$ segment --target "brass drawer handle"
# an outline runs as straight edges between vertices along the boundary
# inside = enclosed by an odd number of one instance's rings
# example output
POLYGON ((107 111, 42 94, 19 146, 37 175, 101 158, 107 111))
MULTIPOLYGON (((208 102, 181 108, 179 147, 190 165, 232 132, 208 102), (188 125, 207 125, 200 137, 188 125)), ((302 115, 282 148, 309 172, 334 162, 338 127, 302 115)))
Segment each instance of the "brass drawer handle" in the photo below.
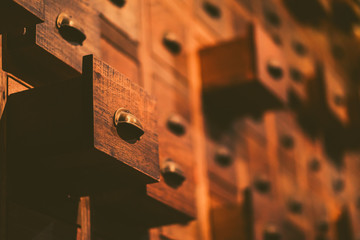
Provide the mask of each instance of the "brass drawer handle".
POLYGON ((176 34, 171 32, 168 32, 164 34, 163 39, 163 44, 168 51, 170 52, 174 55, 179 55, 182 50, 182 46, 176 34))
POLYGON ((169 158, 163 162, 161 172, 163 176, 166 183, 170 186, 174 188, 176 188, 180 186, 186 179, 186 178, 183 171, 179 165, 171 159, 169 158))
POLYGON ((176 114, 172 114, 168 119, 167 123, 167 127, 171 130, 170 131, 176 135, 181 136, 185 134, 186 132, 186 125, 185 121, 180 115, 176 114))
POLYGON ((218 19, 221 18, 221 9, 216 5, 208 1, 204 1, 203 4, 203 8, 204 10, 210 17, 214 19, 218 19))
POLYGON ((74 45, 82 45, 86 38, 86 36, 84 30, 73 20, 71 16, 70 16, 65 13, 60 13, 57 18, 56 21, 56 26, 58 29, 61 36, 67 41, 74 45))
POLYGON ((258 191, 258 192, 262 193, 266 193, 270 191, 271 185, 269 180, 267 176, 263 175, 257 175, 254 182, 255 187, 258 191))
POLYGON ((216 151, 215 155, 215 159, 218 164, 223 167, 226 167, 230 165, 233 161, 233 159, 230 150, 225 146, 219 146, 216 151))
POLYGON ((114 117, 114 124, 120 137, 125 140, 129 141, 133 140, 134 141, 140 140, 140 138, 144 133, 143 127, 142 126, 139 120, 128 110, 124 108, 120 108, 115 112, 114 117))
POLYGON ((283 69, 281 68, 281 64, 277 61, 273 60, 269 60, 267 64, 267 70, 270 76, 275 80, 281 80, 283 76, 283 69))
POLYGON ((126 5, 126 0, 109 0, 118 7, 120 8, 124 7, 125 3, 126 5))

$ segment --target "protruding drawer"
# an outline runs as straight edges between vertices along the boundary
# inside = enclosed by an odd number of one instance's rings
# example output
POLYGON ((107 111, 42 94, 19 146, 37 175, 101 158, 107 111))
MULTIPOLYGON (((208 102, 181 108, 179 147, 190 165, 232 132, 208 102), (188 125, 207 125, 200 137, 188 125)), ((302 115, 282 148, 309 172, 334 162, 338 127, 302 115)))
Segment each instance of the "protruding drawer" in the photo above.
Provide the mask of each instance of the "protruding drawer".
POLYGON ((24 27, 32 26, 39 23, 43 22, 45 18, 45 12, 44 14, 45 5, 44 0, 30 0, 32 1, 24 0, 3 0, 0 4, 0 35, 6 32, 13 31, 17 28, 21 29, 24 27))
POLYGON ((69 0, 64 1, 54 0, 46 1, 45 12, 45 22, 37 25, 27 27, 18 32, 11 32, 6 35, 5 40, 7 47, 4 52, 4 57, 5 70, 27 81, 33 81, 34 85, 39 86, 45 83, 54 81, 67 79, 80 76, 82 69, 82 60, 83 56, 90 54, 100 55, 99 50, 100 35, 99 30, 99 20, 95 11, 85 1, 78 1, 74 2, 69 0))
POLYGON ((264 110, 278 108, 287 102, 287 86, 288 70, 286 62, 280 50, 258 25, 248 25, 248 30, 244 36, 235 40, 201 50, 200 55, 204 99, 206 108, 211 115, 210 117, 220 118, 222 110, 228 116, 236 114, 253 112, 257 114, 262 113, 264 110), (234 108, 228 107, 224 108, 223 106, 231 106, 236 102, 238 107, 234 108))
POLYGON ((102 61, 91 55, 84 57, 84 70, 81 78, 45 86, 14 94, 9 97, 8 132, 8 152, 11 159, 9 166, 10 172, 15 176, 22 174, 22 178, 11 177, 15 184, 23 185, 24 176, 35 175, 32 179, 40 186, 55 182, 63 191, 90 192, 104 186, 112 186, 122 179, 129 179, 135 183, 148 183, 158 181, 160 174, 158 155, 158 143, 156 130, 157 118, 154 99, 147 94, 143 89, 102 61), (48 181, 43 181, 46 176, 48 181))

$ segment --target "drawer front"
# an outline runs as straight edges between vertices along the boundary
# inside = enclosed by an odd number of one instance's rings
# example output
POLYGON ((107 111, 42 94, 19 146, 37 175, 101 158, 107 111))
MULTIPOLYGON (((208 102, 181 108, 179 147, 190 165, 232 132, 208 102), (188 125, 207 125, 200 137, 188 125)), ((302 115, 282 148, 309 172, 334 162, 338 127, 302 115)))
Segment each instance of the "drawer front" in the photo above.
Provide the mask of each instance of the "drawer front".
POLYGON ((140 74, 139 69, 139 63, 134 59, 119 49, 113 44, 108 40, 105 38, 101 38, 100 43, 101 51, 102 55, 102 59, 117 70, 123 74, 128 77, 134 82, 140 85, 141 85, 140 74))
MULTIPOLYGON (((47 2, 45 9, 45 22, 37 26, 36 31, 36 44, 61 60, 79 72, 81 72, 82 66, 82 57, 89 54, 99 55, 98 45, 99 41, 99 31, 98 20, 94 11, 84 1, 74 2, 69 0, 65 1, 52 0, 47 2), (59 18, 59 14, 65 14, 71 18, 75 25, 77 30, 81 30, 86 37, 86 39, 82 42, 81 35, 74 37, 67 38, 68 32, 64 32, 62 37, 61 33, 63 27, 59 28, 55 24, 59 18)), ((66 31, 66 25, 64 25, 65 29, 66 31)))
POLYGON ((156 128, 157 124, 155 102, 144 90, 129 79, 102 61, 90 55, 84 58, 84 69, 90 72, 84 72, 84 76, 91 75, 92 87, 93 100, 94 147, 99 150, 115 158, 155 179, 159 178, 158 148, 156 128), (130 118, 131 122, 130 125, 136 125, 136 131, 132 128, 119 128, 114 126, 114 114, 120 107, 129 110, 132 114, 126 115, 125 122, 130 118), (144 134, 139 136, 137 122, 138 120, 144 134))
MULTIPOLYGON (((38 177, 52 177, 58 184, 68 186, 72 180, 84 185, 90 189, 102 186, 112 185, 120 178, 132 179, 143 183, 156 182, 159 178, 160 173, 158 155, 158 143, 156 129, 156 111, 155 100, 148 95, 143 89, 102 61, 90 55, 84 58, 84 73, 82 79, 75 79, 10 95, 8 119, 12 122, 8 126, 9 136, 8 140, 9 154, 12 158, 11 172, 18 174, 16 165, 20 164, 34 168, 34 172, 40 172, 38 177), (31 115, 27 122, 33 127, 29 128, 20 123, 19 114, 31 115), (20 147, 28 154, 32 161, 23 161, 23 153, 16 151, 20 147), (43 171, 45 166, 48 171, 43 171)), ((25 175, 30 173, 24 169, 25 175)), ((71 185, 76 187, 77 183, 71 185)))
POLYGON ((212 31, 219 35, 223 35, 226 30, 227 27, 226 22, 228 12, 227 11, 228 9, 226 8, 225 1, 221 0, 194 0, 194 5, 195 13, 199 20, 205 24, 212 31))
POLYGON ((148 7, 150 12, 150 26, 147 26, 152 30, 150 31, 151 37, 151 46, 152 54, 158 59, 163 62, 167 65, 173 68, 183 75, 187 77, 187 68, 186 29, 184 24, 178 18, 177 21, 173 21, 174 17, 174 13, 158 0, 151 0, 148 7))
POLYGON ((43 0, 33 0, 29 1, 23 0, 5 0, 0 3, 0 33, 4 33, 4 32, 13 30, 16 28, 34 25, 44 21, 45 16, 44 9, 45 4, 43 0))
POLYGON ((159 112, 158 116, 159 136, 159 149, 160 165, 162 173, 159 183, 148 185, 147 189, 148 195, 186 214, 191 217, 195 217, 195 188, 194 175, 195 161, 191 144, 191 126, 189 98, 187 90, 180 81, 183 81, 180 76, 173 75, 159 69, 159 71, 153 74, 152 84, 153 88, 152 92, 157 99, 159 112), (171 166, 178 171, 174 173, 168 171, 171 166), (169 158, 171 161, 169 166, 169 158))
POLYGON ((216 175, 218 177, 210 178, 211 183, 213 179, 216 183, 216 178, 222 181, 224 181, 231 186, 236 186, 237 183, 236 170, 234 163, 235 160, 234 151, 228 142, 228 144, 220 144, 208 139, 206 148, 207 148, 208 171, 210 176, 216 175))
POLYGON ((78 1, 74 2, 69 0, 64 1, 54 0, 46 1, 45 12, 45 21, 35 26, 28 27, 21 33, 16 33, 8 34, 7 38, 8 44, 8 58, 6 64, 9 72, 15 72, 13 74, 29 81, 53 81, 79 77, 82 71, 82 60, 83 56, 90 54, 100 55, 100 49, 99 45, 100 41, 99 24, 99 20, 95 11, 88 5, 86 1, 78 1))
POLYGON ((339 121, 344 125, 348 123, 348 116, 346 104, 347 99, 346 98, 346 92, 345 87, 343 83, 337 74, 329 69, 330 68, 326 68, 325 71, 325 79, 326 99, 327 105, 332 114, 334 114, 339 121))
POLYGON ((281 49, 280 49, 260 26, 256 25, 254 29, 254 37, 256 53, 256 60, 255 58, 259 79, 265 87, 277 96, 283 102, 287 102, 288 74, 288 69, 286 60, 282 53, 281 49))
POLYGON ((126 35, 131 39, 137 41, 139 40, 140 22, 141 18, 140 13, 140 1, 138 0, 131 1, 121 0, 104 0, 106 1, 98 0, 92 0, 92 5, 99 13, 101 15, 119 29, 126 35))

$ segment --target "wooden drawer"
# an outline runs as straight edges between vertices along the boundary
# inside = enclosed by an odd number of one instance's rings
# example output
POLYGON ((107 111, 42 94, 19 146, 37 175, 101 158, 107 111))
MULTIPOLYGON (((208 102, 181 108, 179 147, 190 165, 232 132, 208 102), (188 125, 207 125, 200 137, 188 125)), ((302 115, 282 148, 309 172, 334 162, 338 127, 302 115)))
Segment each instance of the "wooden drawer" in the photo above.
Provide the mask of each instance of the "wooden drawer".
MULTIPOLYGON (((216 180, 216 178, 221 179, 231 185, 236 186, 237 182, 236 171, 234 164, 235 159, 233 146, 228 142, 222 144, 208 139, 206 149, 207 147, 207 158, 208 172, 211 182, 216 180), (211 178, 213 175, 215 175, 218 177, 211 178)), ((230 141, 232 139, 227 139, 230 141)))
POLYGON ((10 31, 12 31, 18 28, 22 29, 23 27, 32 26, 39 23, 43 22, 45 18, 44 7, 45 5, 44 0, 33 0, 29 1, 25 0, 3 0, 0 4, 0 34, 10 31))
POLYGON ((82 59, 84 55, 93 54, 99 56, 99 44, 100 40, 99 29, 99 22, 95 11, 85 1, 79 1, 75 2, 68 0, 64 1, 54 0, 50 0, 46 2, 45 11, 45 22, 37 25, 28 27, 19 33, 10 33, 5 36, 6 48, 4 63, 7 71, 12 73, 17 76, 28 81, 35 81, 34 85, 41 85, 48 82, 67 79, 80 76, 82 69, 82 59))
POLYGON ((148 26, 150 30, 151 38, 151 47, 152 53, 155 57, 169 66, 170 66, 183 75, 187 77, 187 56, 186 29, 184 24, 179 18, 177 21, 173 21, 175 13, 165 6, 161 1, 157 0, 151 0, 148 7, 150 12, 150 26, 148 26))
POLYGON ((275 116, 275 124, 277 135, 277 139, 275 139, 278 147, 277 153, 278 155, 278 161, 280 173, 286 175, 296 183, 297 183, 297 151, 301 146, 294 119, 290 112, 277 112, 275 116))
POLYGON ((106 19, 120 30, 129 38, 137 41, 139 40, 140 22, 141 18, 140 13, 141 8, 140 7, 140 1, 138 0, 131 1, 121 0, 104 0, 106 1, 98 0, 91 0, 91 3, 94 9, 98 11, 102 18, 106 19))
POLYGON ((239 112, 256 112, 258 113, 270 108, 278 108, 287 102, 287 82, 288 75, 286 62, 282 55, 281 51, 258 25, 252 26, 248 25, 248 29, 243 37, 237 39, 230 42, 223 43, 213 47, 206 48, 200 51, 201 71, 206 104, 211 105, 211 108, 221 110, 224 104, 230 105, 237 101, 240 105, 235 109, 231 109, 231 113, 239 112), (246 104, 241 104, 242 102, 246 102, 246 104))
POLYGON ((194 8, 196 17, 208 27, 212 31, 219 35, 224 35, 224 32, 226 32, 228 26, 227 25, 227 18, 226 14, 228 14, 225 1, 221 0, 194 0, 194 8))
POLYGON ((191 141, 191 133, 192 129, 191 124, 189 95, 187 87, 184 84, 184 79, 179 75, 174 74, 155 67, 152 82, 152 93, 157 98, 159 111, 158 119, 159 133, 159 153, 161 169, 162 174, 160 179, 160 183, 151 184, 147 186, 147 195, 169 206, 186 215, 190 218, 195 217, 196 208, 195 201, 195 186, 194 177, 195 161, 191 141))
POLYGON ((81 78, 63 82, 14 94, 9 97, 8 131, 8 141, 9 155, 12 159, 9 167, 15 186, 22 185, 21 179, 28 175, 36 172, 38 177, 31 178, 41 186, 56 182, 66 191, 70 191, 77 187, 84 191, 88 191, 105 186, 115 185, 121 179, 129 179, 129 181, 144 183, 155 182, 159 180, 158 143, 156 129, 156 123, 155 101, 140 87, 105 63, 90 55, 84 58, 84 72, 81 78), (23 115, 28 116, 26 125, 21 123, 23 115), (43 181, 44 177, 48 178, 48 184, 43 181), (18 166, 22 166, 24 171, 19 170, 18 166), (16 176, 23 176, 18 181, 16 176))

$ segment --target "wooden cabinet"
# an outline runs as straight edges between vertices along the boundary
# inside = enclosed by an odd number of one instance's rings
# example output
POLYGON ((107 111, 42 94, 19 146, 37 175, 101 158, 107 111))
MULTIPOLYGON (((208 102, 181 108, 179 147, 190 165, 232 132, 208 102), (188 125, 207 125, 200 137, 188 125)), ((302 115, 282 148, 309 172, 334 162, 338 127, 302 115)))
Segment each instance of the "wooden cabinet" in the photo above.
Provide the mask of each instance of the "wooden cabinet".
POLYGON ((82 57, 89 54, 100 55, 99 48, 100 35, 99 28, 99 22, 95 10, 83 1, 78 2, 53 0, 46 2, 45 11, 45 21, 35 26, 26 27, 23 31, 13 33, 9 33, 4 37, 7 44, 4 62, 6 70, 38 86, 45 83, 80 76, 82 69, 82 57))
POLYGON ((11 172, 20 176, 20 172, 17 166, 23 166, 25 176, 31 173, 25 169, 32 169, 31 174, 36 172, 41 181, 41 174, 59 183, 69 184, 66 188, 74 187, 78 181, 82 182, 77 190, 88 192, 92 189, 119 179, 133 179, 145 183, 158 181, 160 173, 158 155, 158 144, 156 128, 157 114, 154 100, 143 89, 99 59, 89 55, 84 58, 84 71, 81 78, 63 82, 11 95, 9 99, 8 130, 9 134, 8 143, 9 152, 12 160, 9 167, 11 172), (23 116, 27 116, 26 124, 22 123, 23 116))
POLYGON ((33 0, 29 1, 23 0, 5 0, 0 3, 0 34, 18 29, 22 30, 22 28, 35 25, 44 21, 45 15, 44 11, 45 7, 45 0, 33 0))

